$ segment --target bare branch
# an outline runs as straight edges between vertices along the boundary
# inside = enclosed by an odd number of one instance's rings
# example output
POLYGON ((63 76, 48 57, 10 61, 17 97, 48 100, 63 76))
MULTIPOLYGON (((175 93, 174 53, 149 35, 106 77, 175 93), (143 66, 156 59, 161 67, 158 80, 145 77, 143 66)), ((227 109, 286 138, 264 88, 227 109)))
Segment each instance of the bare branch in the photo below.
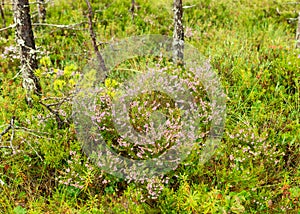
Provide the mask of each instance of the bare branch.
POLYGON ((54 103, 46 104, 50 107, 57 106, 59 107, 60 106, 67 101, 70 101, 72 99, 70 98, 64 98, 66 99, 62 99, 61 101, 54 103))
MULTIPOLYGON (((11 149, 14 155, 16 152, 16 151, 13 145, 13 142, 15 134, 15 130, 22 130, 29 133, 29 134, 34 135, 34 136, 40 138, 45 136, 41 136, 43 135, 50 135, 49 133, 36 131, 25 127, 22 127, 15 125, 15 117, 11 117, 13 118, 11 119, 9 125, 5 130, 0 133, 0 141, 1 143, 1 139, 4 134, 8 133, 9 130, 12 130, 9 142, 9 146, 0 146, 0 149, 7 148, 7 149, 11 149)), ((42 162, 43 160, 42 158, 30 143, 31 142, 27 141, 26 142, 33 150, 40 159, 42 162)), ((48 140, 49 138, 46 137, 48 140)))
POLYGON ((12 131, 10 139, 10 146, 12 149, 14 155, 15 151, 15 150, 12 143, 13 141, 15 131, 14 124, 14 118, 13 116, 10 122, 10 124, 12 131))
POLYGON ((13 80, 17 78, 18 78, 18 77, 22 72, 23 71, 19 71, 11 80, 13 80))
MULTIPOLYGON (((52 1, 53 2, 52 0, 48 0, 44 2, 42 1, 38 1, 38 0, 34 2, 30 2, 27 4, 31 5, 38 4, 47 4, 52 1)), ((6 2, 5 4, 8 5, 13 5, 13 3, 6 2)))
POLYGON ((17 27, 16 26, 16 24, 13 24, 7 27, 3 28, 2 29, 1 27, 0 32, 3 31, 5 31, 9 29, 17 27))
MULTIPOLYGON (((84 30, 83 29, 75 28, 75 27, 89 22, 84 21, 83 22, 67 25, 54 24, 42 23, 32 23, 32 26, 41 26, 54 27, 64 29, 80 30, 84 30)), ((0 32, 3 31, 13 28, 17 27, 16 26, 16 24, 12 24, 12 25, 0 29, 0 32)))
POLYGON ((71 98, 74 94, 74 92, 70 93, 69 92, 66 96, 62 97, 45 97, 41 99, 42 101, 51 100, 58 100, 56 101, 62 100, 66 100, 71 99, 71 98))
POLYGON ((287 18, 289 24, 290 23, 298 21, 298 18, 287 18))
POLYGON ((14 149, 10 146, 0 146, 0 149, 5 148, 10 149, 14 149))
POLYGON ((58 129, 62 129, 63 128, 65 124, 68 124, 62 120, 58 112, 52 109, 49 105, 44 103, 41 101, 38 102, 43 105, 45 107, 54 115, 58 125, 58 129))
POLYGON ((27 132, 32 133, 39 134, 40 136, 36 135, 34 136, 41 137, 41 135, 50 135, 50 134, 45 132, 41 132, 24 127, 16 126, 15 125, 15 129, 18 129, 23 130, 27 132))
POLYGON ((33 150, 39 158, 42 162, 43 160, 43 159, 39 154, 29 142, 30 141, 26 141, 26 142, 33 150))
POLYGON ((300 2, 285 2, 287 3, 282 3, 285 4, 300 4, 300 2))
POLYGON ((31 2, 28 4, 37 4, 44 5, 48 4, 51 0, 46 1, 40 0, 42 1, 37 0, 36 2, 31 2))
POLYGON ((52 27, 64 29, 80 30, 81 30, 83 29, 76 28, 74 27, 87 23, 86 21, 83 22, 78 23, 67 25, 54 24, 42 23, 34 23, 31 25, 36 26, 43 26, 52 27))
POLYGON ((9 124, 7 128, 0 133, 0 142, 2 142, 2 136, 9 132, 12 128, 12 132, 9 143, 10 143, 10 146, 0 146, 0 148, 8 148, 13 150, 13 152, 15 152, 14 148, 12 144, 12 143, 14 136, 14 121, 15 119, 14 115, 11 119, 9 124))
MULTIPOLYGON (((11 128, 10 123, 9 126, 3 131, 2 132, 1 134, 0 132, 0 136, 1 137, 8 132, 11 128)), ((1 142, 1 138, 0 138, 0 142, 1 142)))
POLYGON ((181 8, 186 9, 192 8, 198 5, 190 5, 188 6, 184 6, 181 8))
POLYGON ((64 103, 72 100, 72 99, 74 95, 74 94, 72 91, 70 94, 69 92, 66 96, 62 97, 45 97, 41 99, 41 101, 54 100, 55 100, 55 102, 47 104, 43 104, 46 105, 49 107, 53 107, 54 106, 58 108, 59 107, 64 103))

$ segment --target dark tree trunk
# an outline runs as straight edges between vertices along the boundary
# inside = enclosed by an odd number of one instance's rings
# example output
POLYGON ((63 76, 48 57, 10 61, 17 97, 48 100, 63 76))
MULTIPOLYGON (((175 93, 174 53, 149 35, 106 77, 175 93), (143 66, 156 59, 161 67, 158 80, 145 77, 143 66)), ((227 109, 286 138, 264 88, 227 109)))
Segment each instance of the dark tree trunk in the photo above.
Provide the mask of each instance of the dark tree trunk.
POLYGON ((2 0, 1 4, 0 5, 0 10, 2 22, 2 27, 5 28, 6 26, 6 21, 4 11, 4 0, 2 0))
POLYGON ((96 35, 93 28, 93 12, 92 7, 89 1, 90 0, 85 0, 88 7, 88 11, 89 27, 90 35, 93 45, 94 49, 98 62, 99 66, 99 70, 103 72, 107 71, 107 69, 103 58, 99 50, 97 43, 96 35))
POLYGON ((134 19, 135 7, 135 0, 132 0, 131 2, 131 6, 130 10, 132 17, 132 21, 134 19))
POLYGON ((300 48, 300 11, 298 17, 298 22, 296 34, 296 48, 300 48))
POLYGON ((23 80, 23 86, 27 92, 26 97, 28 104, 31 104, 31 95, 34 94, 41 95, 41 87, 38 78, 34 75, 34 70, 38 68, 38 64, 36 58, 36 50, 34 37, 32 29, 30 14, 30 10, 28 0, 13 0, 14 19, 16 26, 16 42, 20 49, 21 68, 21 72, 23 80))
POLYGON ((178 64, 182 64, 183 63, 184 53, 184 36, 183 19, 182 21, 183 13, 182 0, 174 0, 174 9, 173 7, 174 15, 174 24, 173 43, 173 61, 178 64))

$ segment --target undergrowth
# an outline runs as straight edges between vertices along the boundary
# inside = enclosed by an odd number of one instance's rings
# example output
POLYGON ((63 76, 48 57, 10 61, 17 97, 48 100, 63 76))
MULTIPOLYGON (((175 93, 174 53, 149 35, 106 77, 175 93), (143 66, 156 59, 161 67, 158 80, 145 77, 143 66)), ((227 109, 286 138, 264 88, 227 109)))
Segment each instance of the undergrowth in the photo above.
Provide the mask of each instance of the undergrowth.
MULTIPOLYGON (((81 145, 77 138, 72 116, 72 101, 77 83, 87 62, 92 58, 93 52, 88 31, 86 3, 82 0, 48 1, 46 22, 66 25, 78 23, 73 29, 50 26, 34 26, 34 32, 38 49, 39 69, 35 71, 41 82, 43 93, 42 97, 34 97, 35 105, 31 108, 26 105, 24 92, 18 66, 19 62, 17 50, 15 46, 13 29, 1 32, 0 43, 0 104, 1 108, 0 123, 0 133, 6 129, 13 120, 13 129, 1 136, 0 163, 0 213, 218 213, 298 213, 300 209, 300 138, 300 103, 299 99, 300 59, 300 51, 294 49, 296 24, 292 20, 300 10, 300 5, 289 4, 287 0, 278 1, 258 0, 250 1, 216 0, 184 1, 184 6, 192 6, 184 10, 185 40, 197 48, 205 57, 209 58, 213 68, 220 78, 227 97, 227 113, 225 129, 221 144, 212 158, 203 165, 199 161, 200 148, 196 148, 186 160, 175 170, 159 178, 154 178, 143 183, 122 180, 106 173, 91 162, 82 150, 81 145)), ((101 48, 114 41, 134 35, 155 34, 172 35, 172 4, 170 0, 162 2, 150 0, 137 2, 134 18, 130 12, 130 1, 119 0, 111 1, 104 0, 100 2, 92 1, 94 12, 94 25, 101 48)), ((133 59, 119 65, 105 83, 111 97, 121 78, 119 74, 126 69, 132 71, 144 71, 146 67, 142 59, 133 59)), ((135 125, 142 133, 147 122, 142 114, 134 113, 135 125)), ((4 9, 8 24, 12 24, 12 12, 8 3, 4 9)), ((115 133, 107 132, 110 139, 117 139, 115 133)), ((147 94, 140 99, 151 101, 151 95, 147 94)), ((166 96, 161 96, 162 103, 170 102, 166 96)), ((31 12, 36 11, 36 5, 32 3, 31 12)), ((32 15, 33 22, 37 22, 36 16, 32 15)), ((152 63, 156 64, 156 60, 148 59, 152 63)))

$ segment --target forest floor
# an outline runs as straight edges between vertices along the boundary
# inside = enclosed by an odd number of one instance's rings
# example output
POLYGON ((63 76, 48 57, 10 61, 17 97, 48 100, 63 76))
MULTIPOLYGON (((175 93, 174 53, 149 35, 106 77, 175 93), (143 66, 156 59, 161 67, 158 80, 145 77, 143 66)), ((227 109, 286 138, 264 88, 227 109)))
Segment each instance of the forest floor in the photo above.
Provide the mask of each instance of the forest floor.
MULTIPOLYGON (((31 4, 31 13, 39 60, 39 68, 35 72, 41 82, 43 95, 34 97, 34 105, 30 108, 25 101, 25 92, 22 86, 22 78, 19 73, 19 61, 13 28, 0 32, 0 141, 0 213, 192 213, 300 213, 300 207, 300 89, 300 50, 295 49, 296 19, 300 8, 300 4, 294 4, 289 0, 254 0, 250 1, 220 0, 183 0, 184 8, 185 41, 195 47, 205 58, 209 59, 212 67, 219 78, 226 96, 226 112, 225 127, 220 145, 209 160, 204 163, 199 162, 200 147, 196 147, 187 158, 174 170, 144 182, 128 181, 111 175, 95 165, 84 153, 74 122, 72 103, 78 82, 86 65, 93 56, 93 48, 88 29, 87 8, 84 0, 49 0, 46 7, 47 13, 45 23, 39 23, 36 4, 31 4)), ((172 37, 173 29, 172 1, 136 0, 134 15, 130 12, 131 0, 91 1, 94 12, 94 26, 99 44, 100 52, 111 43, 137 35, 159 34, 172 37)), ((178 71, 167 60, 144 56, 119 63, 104 83, 106 98, 112 101, 119 86, 132 74, 145 72, 150 65, 166 72, 178 71)), ((106 127, 105 137, 114 147, 117 135, 107 121, 102 120, 98 125, 106 127)), ((3 1, 7 27, 13 23, 10 1, 3 1)), ((143 116, 136 114, 131 117, 137 120, 131 123, 137 128, 145 125, 143 116)), ((121 154, 133 155, 131 147, 124 146, 121 154)), ((109 114, 109 108, 104 107, 98 116, 109 114)), ((185 77, 185 71, 179 69, 179 76, 185 77)), ((188 79, 189 83, 194 84, 193 79, 188 79)), ((145 101, 148 97, 139 97, 145 101)))

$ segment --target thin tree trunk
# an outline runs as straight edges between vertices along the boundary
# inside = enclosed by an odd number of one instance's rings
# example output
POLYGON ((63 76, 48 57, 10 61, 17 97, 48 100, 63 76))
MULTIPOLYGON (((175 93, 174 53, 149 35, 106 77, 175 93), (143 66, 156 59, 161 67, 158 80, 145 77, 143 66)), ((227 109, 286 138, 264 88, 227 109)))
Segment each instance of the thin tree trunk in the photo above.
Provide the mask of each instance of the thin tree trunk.
POLYGON ((37 0, 38 8, 38 14, 39 22, 43 23, 45 21, 46 17, 46 12, 45 1, 43 0, 37 0))
POLYGON ((131 2, 131 6, 130 11, 132 16, 132 20, 134 20, 135 6, 135 0, 132 0, 131 2))
POLYGON ((30 15, 30 9, 28 0, 13 0, 14 21, 16 25, 16 42, 20 49, 21 68, 21 72, 23 80, 23 86, 26 91, 26 100, 29 105, 33 104, 32 103, 31 96, 34 94, 41 95, 41 88, 40 83, 38 79, 34 74, 34 70, 38 68, 38 64, 36 58, 36 50, 30 15))
POLYGON ((296 48, 300 48, 300 11, 298 17, 298 22, 296 34, 296 48))
POLYGON ((96 37, 96 35, 93 28, 93 22, 92 24, 93 14, 92 7, 89 1, 87 0, 85 0, 88 7, 88 12, 89 26, 90 36, 92 40, 93 45, 95 53, 97 57, 97 60, 99 65, 99 69, 103 72, 107 71, 104 60, 98 48, 96 37))
POLYGON ((0 5, 0 10, 2 21, 2 27, 5 28, 6 26, 6 20, 4 12, 4 0, 2 0, 1 4, 0 5))
POLYGON ((182 0, 174 0, 174 9, 173 7, 174 15, 174 24, 173 43, 173 61, 178 64, 182 64, 183 63, 184 53, 184 36, 183 19, 182 21, 183 13, 182 0))

